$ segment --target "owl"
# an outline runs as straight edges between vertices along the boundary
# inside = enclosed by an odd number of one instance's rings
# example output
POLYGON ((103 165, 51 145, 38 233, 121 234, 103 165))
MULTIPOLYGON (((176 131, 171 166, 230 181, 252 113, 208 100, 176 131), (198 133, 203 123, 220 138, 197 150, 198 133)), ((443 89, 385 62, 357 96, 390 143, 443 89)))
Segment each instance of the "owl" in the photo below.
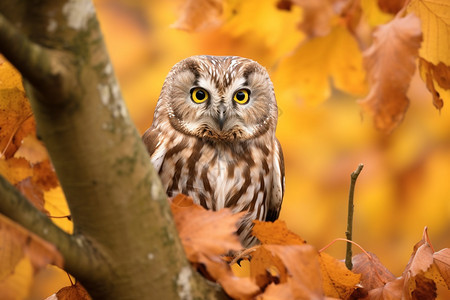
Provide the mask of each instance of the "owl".
POLYGON ((273 221, 278 218, 284 194, 284 162, 281 146, 275 136, 278 114, 278 110, 273 87, 266 69, 253 60, 234 56, 193 56, 178 62, 171 70, 165 80, 155 111, 152 125, 144 134, 142 138, 150 155, 151 161, 158 173, 169 197, 182 193, 191 196, 196 203, 208 209, 215 210, 230 208, 234 213, 247 212, 238 225, 237 232, 244 247, 253 246, 258 241, 251 234, 254 220, 273 221))

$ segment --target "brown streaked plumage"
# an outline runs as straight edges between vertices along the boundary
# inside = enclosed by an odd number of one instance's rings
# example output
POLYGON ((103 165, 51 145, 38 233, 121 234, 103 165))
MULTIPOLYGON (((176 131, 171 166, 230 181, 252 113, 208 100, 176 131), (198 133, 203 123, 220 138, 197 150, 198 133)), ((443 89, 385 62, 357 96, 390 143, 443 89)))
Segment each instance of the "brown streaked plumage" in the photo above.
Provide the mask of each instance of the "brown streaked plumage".
POLYGON ((174 196, 179 193, 187 194, 193 198, 195 202, 209 209, 216 210, 226 207, 231 208, 233 212, 247 211, 238 230, 242 244, 247 247, 255 243, 256 239, 251 236, 252 221, 256 219, 261 220, 273 221, 278 218, 284 193, 284 163, 281 147, 275 135, 278 113, 273 87, 267 72, 261 65, 249 59, 238 57, 194 56, 177 63, 169 73, 165 81, 155 110, 153 124, 144 134, 143 139, 151 156, 151 160, 159 174, 168 196, 174 196))

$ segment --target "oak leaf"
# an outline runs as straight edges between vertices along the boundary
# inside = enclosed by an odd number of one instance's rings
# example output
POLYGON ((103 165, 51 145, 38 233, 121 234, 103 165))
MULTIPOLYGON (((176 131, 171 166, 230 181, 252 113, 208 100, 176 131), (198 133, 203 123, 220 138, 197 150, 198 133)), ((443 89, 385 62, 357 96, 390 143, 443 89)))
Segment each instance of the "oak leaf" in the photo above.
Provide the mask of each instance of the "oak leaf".
POLYGON ((374 116, 374 122, 376 127, 382 131, 389 132, 393 130, 403 119, 409 104, 409 100, 406 95, 412 76, 415 70, 415 61, 417 57, 421 39, 421 35, 420 20, 415 16, 411 14, 403 18, 396 18, 389 23, 378 27, 374 34, 374 41, 371 47, 364 52, 364 65, 368 73, 369 83, 371 87, 368 96, 359 102, 363 108, 374 116))
POLYGON ((450 289, 450 250, 449 248, 445 248, 433 254, 434 262, 437 268, 440 273, 446 284, 448 289, 450 289))

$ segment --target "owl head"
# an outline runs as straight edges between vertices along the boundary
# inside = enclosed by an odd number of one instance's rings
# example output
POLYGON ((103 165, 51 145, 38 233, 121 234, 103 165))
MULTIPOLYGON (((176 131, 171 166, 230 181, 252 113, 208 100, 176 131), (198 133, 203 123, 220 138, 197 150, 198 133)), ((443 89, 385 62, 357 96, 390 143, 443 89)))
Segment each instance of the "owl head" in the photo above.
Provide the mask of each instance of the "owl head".
POLYGON ((171 125, 174 129, 184 134, 204 139, 229 142, 250 140, 268 132, 274 133, 277 121, 277 106, 272 83, 265 68, 256 62, 249 59, 233 56, 226 57, 216 56, 193 56, 181 61, 174 66, 166 78, 156 110, 154 120, 160 120, 171 125))

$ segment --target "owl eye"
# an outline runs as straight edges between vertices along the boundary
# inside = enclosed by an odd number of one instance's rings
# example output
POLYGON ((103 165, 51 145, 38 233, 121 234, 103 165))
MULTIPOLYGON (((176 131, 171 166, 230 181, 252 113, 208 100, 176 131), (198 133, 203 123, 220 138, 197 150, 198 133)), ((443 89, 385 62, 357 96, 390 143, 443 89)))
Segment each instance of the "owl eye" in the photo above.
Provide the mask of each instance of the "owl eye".
POLYGON ((242 90, 239 90, 235 93, 233 98, 234 100, 235 101, 240 104, 244 104, 248 102, 249 100, 249 91, 245 89, 240 89, 242 90))
POLYGON ((206 101, 209 97, 209 96, 208 92, 205 89, 201 88, 193 88, 191 91, 191 99, 196 103, 202 103, 206 101))

